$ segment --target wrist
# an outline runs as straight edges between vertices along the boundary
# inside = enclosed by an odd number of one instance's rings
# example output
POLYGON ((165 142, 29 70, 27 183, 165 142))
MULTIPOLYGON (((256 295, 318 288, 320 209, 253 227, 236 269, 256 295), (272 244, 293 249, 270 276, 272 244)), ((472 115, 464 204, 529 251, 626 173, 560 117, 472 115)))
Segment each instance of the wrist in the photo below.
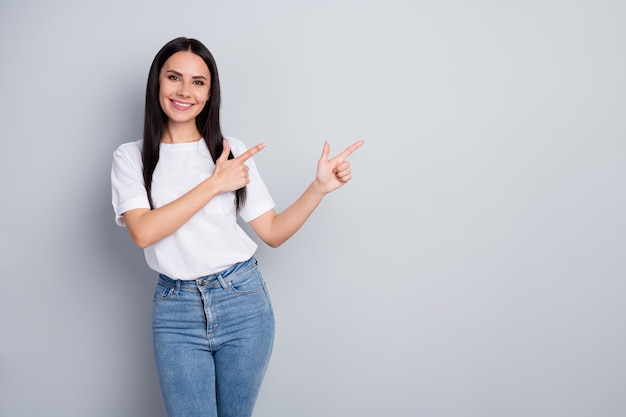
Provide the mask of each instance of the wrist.
POLYGON ((323 184, 317 179, 315 179, 311 184, 309 188, 316 194, 320 195, 322 197, 326 195, 328 193, 325 188, 323 184))
POLYGON ((214 197, 222 192, 219 186, 219 182, 214 176, 210 176, 204 180, 201 184, 203 188, 203 194, 210 197, 210 199, 214 198, 214 197))

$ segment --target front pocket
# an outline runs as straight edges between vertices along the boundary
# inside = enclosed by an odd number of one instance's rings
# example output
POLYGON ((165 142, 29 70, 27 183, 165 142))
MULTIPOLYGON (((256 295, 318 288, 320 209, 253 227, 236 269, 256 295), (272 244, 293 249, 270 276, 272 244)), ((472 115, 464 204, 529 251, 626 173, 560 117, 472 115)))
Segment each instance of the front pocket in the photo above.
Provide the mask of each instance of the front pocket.
POLYGON ((241 294, 254 294, 263 291, 264 287, 261 278, 255 269, 252 270, 237 278, 230 282, 229 285, 233 292, 241 294))
POLYGON ((171 299, 175 292, 175 289, 158 284, 155 289, 154 296, 154 301, 156 302, 171 299))
POLYGON ((232 200, 232 196, 229 196, 230 193, 221 193, 214 197, 208 204, 204 206, 203 211, 204 213, 223 214, 228 211, 228 204, 232 204, 234 208, 234 201, 232 200))

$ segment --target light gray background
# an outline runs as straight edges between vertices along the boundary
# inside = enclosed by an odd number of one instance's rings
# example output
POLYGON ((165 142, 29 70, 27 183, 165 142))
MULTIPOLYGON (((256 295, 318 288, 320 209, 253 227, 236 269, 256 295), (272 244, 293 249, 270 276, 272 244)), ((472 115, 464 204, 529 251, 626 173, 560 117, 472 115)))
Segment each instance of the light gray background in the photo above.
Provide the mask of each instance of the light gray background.
POLYGON ((214 53, 222 76, 224 133, 252 144, 267 142, 267 148, 255 158, 278 206, 285 209, 312 180, 324 139, 330 140, 334 154, 361 137, 368 142, 352 158, 354 181, 325 200, 300 233, 276 251, 261 245, 257 255, 273 297, 278 330, 274 354, 254 416, 261 417, 381 417, 622 416, 626 406, 626 302, 626 188, 626 4, 622 1, 262 1, 1 1, 0 8, 1 133, 0 178, 3 193, 0 324, 0 416, 164 417, 153 365, 150 327, 151 299, 155 277, 123 229, 114 226, 109 180, 111 153, 120 144, 141 137, 145 81, 152 58, 164 43, 180 35, 200 38, 214 53))

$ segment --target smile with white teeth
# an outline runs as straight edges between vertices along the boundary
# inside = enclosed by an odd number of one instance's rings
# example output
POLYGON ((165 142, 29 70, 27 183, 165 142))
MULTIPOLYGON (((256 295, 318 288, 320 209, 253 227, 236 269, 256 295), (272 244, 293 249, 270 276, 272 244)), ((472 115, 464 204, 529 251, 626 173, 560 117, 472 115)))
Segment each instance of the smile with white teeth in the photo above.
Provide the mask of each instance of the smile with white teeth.
POLYGON ((192 106, 192 104, 188 103, 184 103, 172 100, 172 102, 175 106, 184 108, 188 108, 192 106))

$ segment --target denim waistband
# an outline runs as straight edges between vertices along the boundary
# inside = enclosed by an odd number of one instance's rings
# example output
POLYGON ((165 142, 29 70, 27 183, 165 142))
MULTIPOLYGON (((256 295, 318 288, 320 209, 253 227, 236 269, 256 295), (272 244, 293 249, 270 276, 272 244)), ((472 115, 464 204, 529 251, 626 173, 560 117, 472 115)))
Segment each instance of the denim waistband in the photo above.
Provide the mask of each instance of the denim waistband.
POLYGON ((257 265, 257 261, 254 256, 249 259, 235 264, 223 271, 218 273, 205 276, 191 280, 185 280, 173 279, 163 274, 159 274, 159 278, 158 283, 164 287, 179 290, 196 290, 200 287, 221 287, 225 289, 228 288, 230 282, 249 271, 257 265))

